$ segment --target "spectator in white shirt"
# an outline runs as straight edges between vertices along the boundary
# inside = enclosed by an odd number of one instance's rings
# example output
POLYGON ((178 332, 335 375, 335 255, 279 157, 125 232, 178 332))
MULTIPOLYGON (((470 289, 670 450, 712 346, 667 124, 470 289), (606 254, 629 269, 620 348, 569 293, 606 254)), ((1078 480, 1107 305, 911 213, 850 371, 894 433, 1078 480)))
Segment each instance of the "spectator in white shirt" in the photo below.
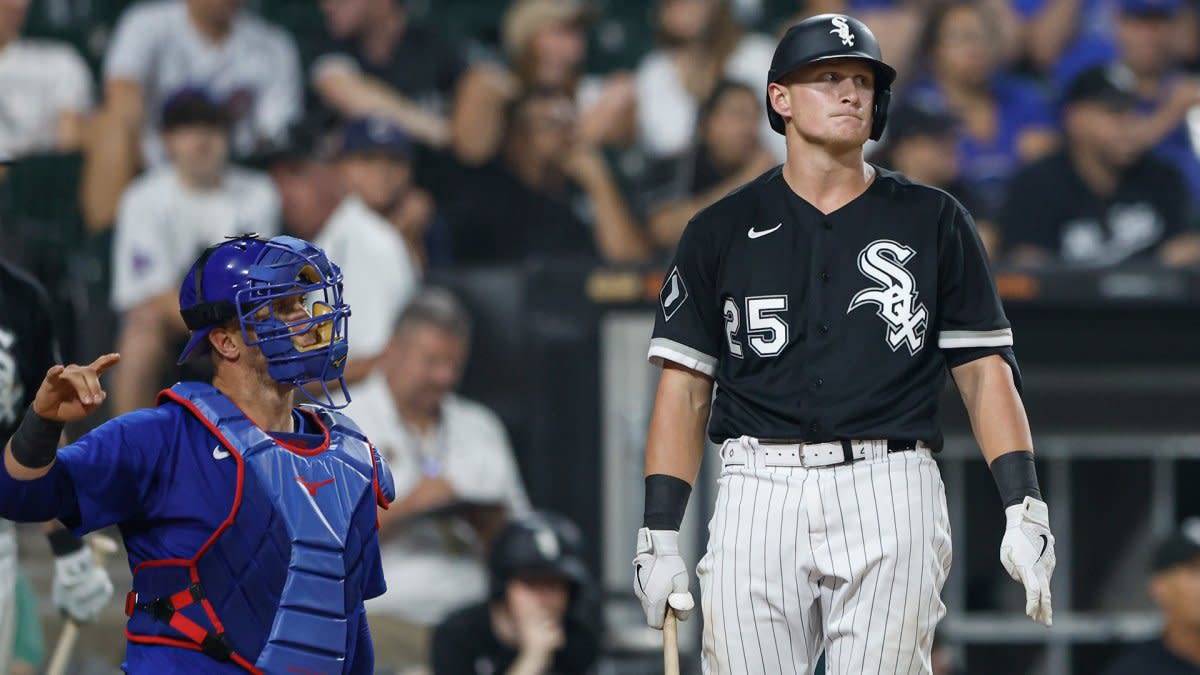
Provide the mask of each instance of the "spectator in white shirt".
MULTIPOLYGON (((338 172, 348 193, 313 241, 341 266, 344 276, 344 297, 354 313, 354 328, 349 334, 350 357, 344 372, 347 383, 352 383, 366 376, 386 346, 393 326, 415 290, 418 282, 417 257, 395 220, 405 209, 405 201, 421 199, 419 190, 412 186, 411 157, 412 145, 407 135, 390 121, 372 118, 353 120, 344 127, 337 163, 338 172)), ((423 232, 424 226, 418 223, 414 228, 423 232)))
POLYGON ((88 137, 87 160, 84 168, 82 202, 85 221, 92 230, 102 230, 110 225, 117 196, 142 163, 153 168, 168 158, 157 136, 152 115, 146 112, 160 110, 169 93, 188 86, 204 87, 229 107, 233 121, 231 140, 232 156, 244 157, 252 153, 260 142, 281 136, 289 123, 301 113, 302 89, 298 54, 292 38, 284 31, 241 9, 241 0, 145 0, 127 9, 118 23, 104 63, 104 87, 105 107, 88 137))
POLYGON ((387 594, 367 604, 379 667, 398 667, 426 661, 430 630, 453 610, 486 599, 489 586, 484 554, 509 517, 523 515, 530 507, 503 425, 495 414, 482 405, 454 394, 468 357, 471 320, 451 292, 430 287, 420 292, 401 316, 378 370, 354 390, 350 413, 391 464, 398 497, 389 510, 380 512, 380 537, 385 575, 392 580, 387 594))
POLYGON ((93 104, 93 90, 90 73, 81 57, 71 46, 57 42, 19 37, 30 5, 29 0, 2 0, 0 4, 0 158, 11 159, 35 153, 66 152, 78 149, 82 137, 84 121, 93 104))
POLYGON ((191 263, 203 249, 227 236, 255 232, 267 238, 279 232, 279 199, 270 179, 263 174, 228 165, 229 112, 202 89, 183 89, 169 99, 161 117, 162 137, 172 163, 149 171, 130 184, 121 200, 114 238, 112 306, 122 317, 116 345, 123 355, 122 368, 113 375, 113 405, 117 414, 152 404, 169 365, 171 341, 186 336, 187 331, 178 312, 177 291, 191 263))

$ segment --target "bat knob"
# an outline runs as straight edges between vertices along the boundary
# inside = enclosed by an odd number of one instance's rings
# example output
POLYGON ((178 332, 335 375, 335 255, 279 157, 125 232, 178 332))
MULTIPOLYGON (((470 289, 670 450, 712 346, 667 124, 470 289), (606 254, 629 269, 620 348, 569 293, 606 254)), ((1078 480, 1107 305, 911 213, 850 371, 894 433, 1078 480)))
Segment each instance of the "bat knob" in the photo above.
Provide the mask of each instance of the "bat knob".
POLYGON ((683 611, 691 611, 694 607, 694 599, 690 593, 673 593, 668 596, 668 605, 673 609, 683 611))

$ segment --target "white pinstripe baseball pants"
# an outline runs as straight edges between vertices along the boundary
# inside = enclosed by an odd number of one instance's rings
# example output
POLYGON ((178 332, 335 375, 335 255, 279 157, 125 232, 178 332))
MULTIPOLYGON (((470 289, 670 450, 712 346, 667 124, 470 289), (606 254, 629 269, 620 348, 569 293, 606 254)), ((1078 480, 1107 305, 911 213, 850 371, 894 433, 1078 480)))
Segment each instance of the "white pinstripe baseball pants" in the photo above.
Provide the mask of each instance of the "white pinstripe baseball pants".
MULTIPOLYGON (((707 675, 810 675, 823 648, 828 675, 929 674, 933 631, 946 610, 939 596, 951 563, 951 536, 943 486, 938 468, 926 449, 888 454, 884 451, 849 465, 819 468, 757 466, 762 459, 747 451, 745 464, 722 467, 715 513, 709 524, 709 548, 697 567, 703 616, 703 672, 707 675)), ((731 439, 725 443, 751 443, 749 439, 731 439)))

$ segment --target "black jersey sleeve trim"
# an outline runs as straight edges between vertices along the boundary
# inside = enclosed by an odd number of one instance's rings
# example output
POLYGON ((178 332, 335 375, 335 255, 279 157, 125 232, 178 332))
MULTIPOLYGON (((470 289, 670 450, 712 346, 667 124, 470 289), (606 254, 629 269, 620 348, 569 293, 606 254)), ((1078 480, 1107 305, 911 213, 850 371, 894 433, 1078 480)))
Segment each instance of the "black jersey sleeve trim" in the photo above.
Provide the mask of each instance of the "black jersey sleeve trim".
POLYGON ((656 337, 651 340, 648 355, 648 359, 653 365, 661 367, 664 361, 670 361, 712 377, 716 375, 717 358, 713 357, 691 347, 666 338, 656 337))
POLYGON ((1013 334, 1010 328, 982 331, 966 331, 962 330, 942 331, 938 333, 938 347, 942 349, 954 349, 978 347, 1001 347, 1013 345, 1013 334))

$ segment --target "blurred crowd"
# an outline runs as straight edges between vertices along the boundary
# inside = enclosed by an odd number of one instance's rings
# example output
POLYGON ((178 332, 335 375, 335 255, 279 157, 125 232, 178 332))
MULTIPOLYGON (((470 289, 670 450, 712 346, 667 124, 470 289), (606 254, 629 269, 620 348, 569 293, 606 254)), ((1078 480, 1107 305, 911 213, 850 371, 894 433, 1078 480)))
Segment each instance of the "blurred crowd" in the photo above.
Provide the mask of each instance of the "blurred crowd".
MULTIPOLYGON (((187 333, 176 304, 179 282, 202 248, 228 235, 289 233, 317 242, 342 268, 353 316, 348 377, 356 400, 349 411, 390 458, 400 496, 381 521, 388 578, 403 579, 370 608, 382 659, 389 665, 438 663, 430 645, 483 644, 539 673, 560 653, 562 673, 595 656, 586 627, 564 619, 584 576, 557 563, 572 546, 572 525, 532 511, 502 424, 490 410, 455 393, 471 345, 471 320, 454 295, 423 283, 428 274, 461 266, 533 264, 547 259, 592 264, 657 265, 667 258, 693 213, 783 160, 783 140, 766 124, 764 83, 777 36, 793 21, 824 12, 853 13, 875 29, 886 61, 898 69, 886 136, 868 147, 869 160, 953 193, 972 213, 994 262, 1022 266, 1194 265, 1200 262, 1200 2, 1189 0, 660 0, 648 3, 553 0, 422 2, 415 0, 155 0, 78 3, 0 0, 0 172, 0 257, 26 250, 19 239, 73 221, 80 238, 102 242, 121 366, 112 373, 112 414, 152 404, 160 386, 178 375, 172 356, 187 333), (529 570, 500 577, 486 559, 492 541, 503 541, 514 517, 526 523, 529 570), (109 17, 79 18, 81 5, 109 9, 109 17), (451 21, 454 8, 488 20, 451 21)), ((458 672, 467 652, 449 646, 441 672, 458 672)))

